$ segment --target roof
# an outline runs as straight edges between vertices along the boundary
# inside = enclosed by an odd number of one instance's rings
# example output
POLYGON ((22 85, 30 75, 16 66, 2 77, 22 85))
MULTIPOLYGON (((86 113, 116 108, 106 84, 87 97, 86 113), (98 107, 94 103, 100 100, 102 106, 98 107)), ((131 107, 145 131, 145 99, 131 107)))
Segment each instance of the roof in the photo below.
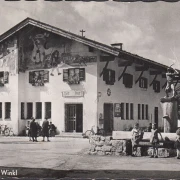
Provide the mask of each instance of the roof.
POLYGON ((4 41, 5 39, 19 31, 23 28, 28 25, 32 25, 53 33, 60 35, 73 40, 80 42, 84 44, 95 48, 116 56, 122 56, 120 55, 130 56, 131 58, 146 62, 153 64, 164 69, 165 68, 169 67, 165 65, 149 59, 147 59, 142 57, 120 49, 110 46, 101 43, 75 34, 61 29, 50 25, 36 20, 29 18, 27 18, 25 19, 10 29, 1 35, 0 36, 0 42, 4 41))

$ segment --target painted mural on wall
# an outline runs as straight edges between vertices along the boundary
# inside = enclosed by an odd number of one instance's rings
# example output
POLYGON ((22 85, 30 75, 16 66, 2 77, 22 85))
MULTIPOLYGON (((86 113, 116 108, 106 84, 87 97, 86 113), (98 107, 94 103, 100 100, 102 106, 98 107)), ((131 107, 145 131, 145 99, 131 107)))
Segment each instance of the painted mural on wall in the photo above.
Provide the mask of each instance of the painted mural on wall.
POLYGON ((17 41, 14 37, 13 39, 7 40, 6 41, 1 43, 0 46, 0 68, 3 68, 4 71, 9 71, 10 75, 15 75, 16 73, 16 66, 18 54, 17 51, 17 41))
POLYGON ((20 68, 25 69, 31 69, 52 68, 51 75, 54 75, 55 70, 59 76, 61 74, 59 70, 59 68, 63 66, 63 64, 66 64, 74 66, 77 65, 81 65, 86 66, 88 62, 89 63, 98 61, 96 56, 92 57, 93 56, 82 56, 77 52, 73 52, 72 47, 72 40, 49 33, 39 30, 35 30, 29 34, 25 36, 22 39, 19 44, 19 60, 20 68))

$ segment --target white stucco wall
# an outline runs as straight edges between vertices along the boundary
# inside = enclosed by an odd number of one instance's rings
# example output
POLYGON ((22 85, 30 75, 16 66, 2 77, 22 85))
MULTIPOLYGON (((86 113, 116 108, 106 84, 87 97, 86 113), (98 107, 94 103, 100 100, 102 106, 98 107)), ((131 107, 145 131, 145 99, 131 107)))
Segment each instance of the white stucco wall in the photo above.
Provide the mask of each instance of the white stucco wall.
MULTIPOLYGON (((141 89, 139 86, 139 81, 136 85, 135 82, 138 78, 141 72, 139 71, 135 71, 135 65, 129 66, 125 72, 134 75, 133 80, 133 88, 126 88, 123 83, 123 79, 122 77, 120 81, 118 81, 118 77, 120 76, 123 71, 124 67, 118 67, 118 61, 116 60, 111 62, 110 62, 107 68, 109 68, 116 71, 116 81, 114 85, 106 85, 104 81, 103 80, 103 75, 101 78, 99 75, 105 65, 106 62, 99 62, 98 65, 98 92, 102 92, 102 96, 99 98, 98 107, 98 114, 101 113, 103 114, 103 104, 106 103, 133 103, 134 105, 134 120, 123 120, 122 121, 120 117, 114 117, 114 130, 123 130, 128 127, 132 127, 134 123, 139 121, 140 126, 142 127, 147 126, 150 122, 154 122, 154 107, 158 107, 159 111, 159 126, 162 126, 162 112, 160 104, 160 98, 166 95, 162 87, 160 93, 155 93, 152 86, 148 86, 147 90, 141 89), (138 104, 148 104, 149 108, 149 115, 148 120, 138 120, 138 104), (111 92, 111 96, 107 96, 107 89, 110 88, 111 92)), ((148 85, 153 81, 154 75, 149 75, 149 71, 145 71, 142 77, 148 78, 148 85)), ((160 80, 161 82, 160 88, 164 85, 166 79, 162 79, 161 75, 158 75, 156 80, 160 80)), ((124 113, 125 115, 125 110, 124 113)))

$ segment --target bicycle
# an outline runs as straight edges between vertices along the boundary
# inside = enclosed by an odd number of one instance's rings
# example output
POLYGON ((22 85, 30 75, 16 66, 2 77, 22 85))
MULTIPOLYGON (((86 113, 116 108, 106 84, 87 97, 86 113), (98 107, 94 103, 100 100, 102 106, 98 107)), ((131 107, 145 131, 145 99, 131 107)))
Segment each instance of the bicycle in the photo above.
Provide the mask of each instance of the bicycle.
POLYGON ((91 130, 87 130, 84 134, 83 132, 83 138, 91 139, 89 138, 93 135, 98 135, 105 136, 105 130, 101 128, 101 130, 98 126, 97 131, 97 133, 94 132, 93 127, 95 126, 92 126, 91 130))
POLYGON ((14 133, 12 128, 10 128, 6 125, 0 125, 0 134, 1 134, 5 136, 14 136, 14 133))

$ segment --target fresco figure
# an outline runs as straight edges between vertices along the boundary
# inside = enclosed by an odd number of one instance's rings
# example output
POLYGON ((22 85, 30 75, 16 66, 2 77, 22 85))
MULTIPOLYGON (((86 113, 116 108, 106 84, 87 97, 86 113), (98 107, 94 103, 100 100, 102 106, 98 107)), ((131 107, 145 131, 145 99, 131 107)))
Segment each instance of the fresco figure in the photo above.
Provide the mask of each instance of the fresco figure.
POLYGON ((175 95, 175 89, 173 81, 176 74, 179 74, 177 70, 170 68, 167 69, 166 77, 167 81, 167 85, 165 89, 166 95, 166 97, 169 97, 169 94, 172 90, 173 98, 175 95))
POLYGON ((60 60, 59 56, 59 52, 60 51, 56 50, 52 53, 51 58, 51 64, 52 70, 50 75, 53 76, 55 75, 53 73, 56 68, 58 75, 62 75, 61 74, 59 71, 59 64, 61 63, 60 60))
POLYGON ((32 58, 31 60, 36 64, 34 65, 38 64, 42 64, 40 65, 43 66, 43 64, 45 57, 45 49, 47 42, 47 37, 49 37, 49 35, 45 33, 43 34, 38 34, 34 37, 30 36, 29 39, 31 39, 33 43, 34 47, 33 51, 32 52, 32 58))

